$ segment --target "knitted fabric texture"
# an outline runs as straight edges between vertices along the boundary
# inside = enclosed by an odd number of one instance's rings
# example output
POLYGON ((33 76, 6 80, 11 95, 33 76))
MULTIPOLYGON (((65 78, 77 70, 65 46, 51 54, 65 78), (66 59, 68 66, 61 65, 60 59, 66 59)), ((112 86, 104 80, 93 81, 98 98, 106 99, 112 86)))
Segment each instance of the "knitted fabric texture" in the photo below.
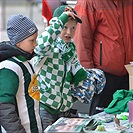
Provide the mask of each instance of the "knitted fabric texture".
POLYGON ((34 34, 34 33, 38 31, 37 26, 36 28, 35 24, 30 20, 31 19, 23 15, 19 14, 18 15, 14 15, 10 17, 7 23, 7 33, 11 43, 11 45, 15 45, 25 39, 34 34))

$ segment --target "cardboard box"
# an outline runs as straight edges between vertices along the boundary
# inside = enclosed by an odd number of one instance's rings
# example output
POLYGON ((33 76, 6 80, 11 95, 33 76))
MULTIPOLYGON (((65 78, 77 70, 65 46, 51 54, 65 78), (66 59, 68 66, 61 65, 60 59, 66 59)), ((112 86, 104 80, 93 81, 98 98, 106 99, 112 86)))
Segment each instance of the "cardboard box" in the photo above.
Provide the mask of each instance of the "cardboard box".
POLYGON ((126 67, 126 68, 129 74, 129 90, 133 89, 133 64, 132 63, 124 66, 126 67))

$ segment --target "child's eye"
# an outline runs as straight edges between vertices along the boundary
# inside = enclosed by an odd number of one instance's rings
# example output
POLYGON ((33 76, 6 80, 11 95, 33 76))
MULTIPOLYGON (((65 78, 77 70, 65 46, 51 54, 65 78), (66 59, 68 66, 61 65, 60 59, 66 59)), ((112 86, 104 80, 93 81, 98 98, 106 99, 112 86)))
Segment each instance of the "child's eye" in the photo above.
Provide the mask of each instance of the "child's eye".
POLYGON ((34 40, 30 40, 30 42, 33 42, 37 40, 32 39, 34 40))
POLYGON ((67 26, 64 26, 64 29, 67 29, 67 26))
POLYGON ((72 29, 75 29, 75 27, 72 27, 72 29))

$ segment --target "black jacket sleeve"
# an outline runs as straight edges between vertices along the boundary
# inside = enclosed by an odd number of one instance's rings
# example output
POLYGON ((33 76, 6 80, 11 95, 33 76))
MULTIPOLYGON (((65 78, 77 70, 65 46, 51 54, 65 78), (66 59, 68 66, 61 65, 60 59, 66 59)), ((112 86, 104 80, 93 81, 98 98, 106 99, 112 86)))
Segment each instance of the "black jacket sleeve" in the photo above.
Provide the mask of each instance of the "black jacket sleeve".
POLYGON ((21 124, 21 122, 15 109, 15 106, 13 104, 7 103, 1 103, 0 101, 0 125, 5 129, 7 133, 26 133, 25 129, 24 128, 21 124))

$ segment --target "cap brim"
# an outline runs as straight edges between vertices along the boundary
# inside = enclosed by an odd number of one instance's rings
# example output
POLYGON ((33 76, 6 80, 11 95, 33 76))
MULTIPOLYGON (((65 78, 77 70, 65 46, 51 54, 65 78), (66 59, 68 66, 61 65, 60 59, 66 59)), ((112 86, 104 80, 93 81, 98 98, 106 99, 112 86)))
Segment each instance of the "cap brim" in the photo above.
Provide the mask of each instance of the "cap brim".
POLYGON ((78 17, 76 17, 76 19, 78 23, 82 23, 82 20, 78 17))

